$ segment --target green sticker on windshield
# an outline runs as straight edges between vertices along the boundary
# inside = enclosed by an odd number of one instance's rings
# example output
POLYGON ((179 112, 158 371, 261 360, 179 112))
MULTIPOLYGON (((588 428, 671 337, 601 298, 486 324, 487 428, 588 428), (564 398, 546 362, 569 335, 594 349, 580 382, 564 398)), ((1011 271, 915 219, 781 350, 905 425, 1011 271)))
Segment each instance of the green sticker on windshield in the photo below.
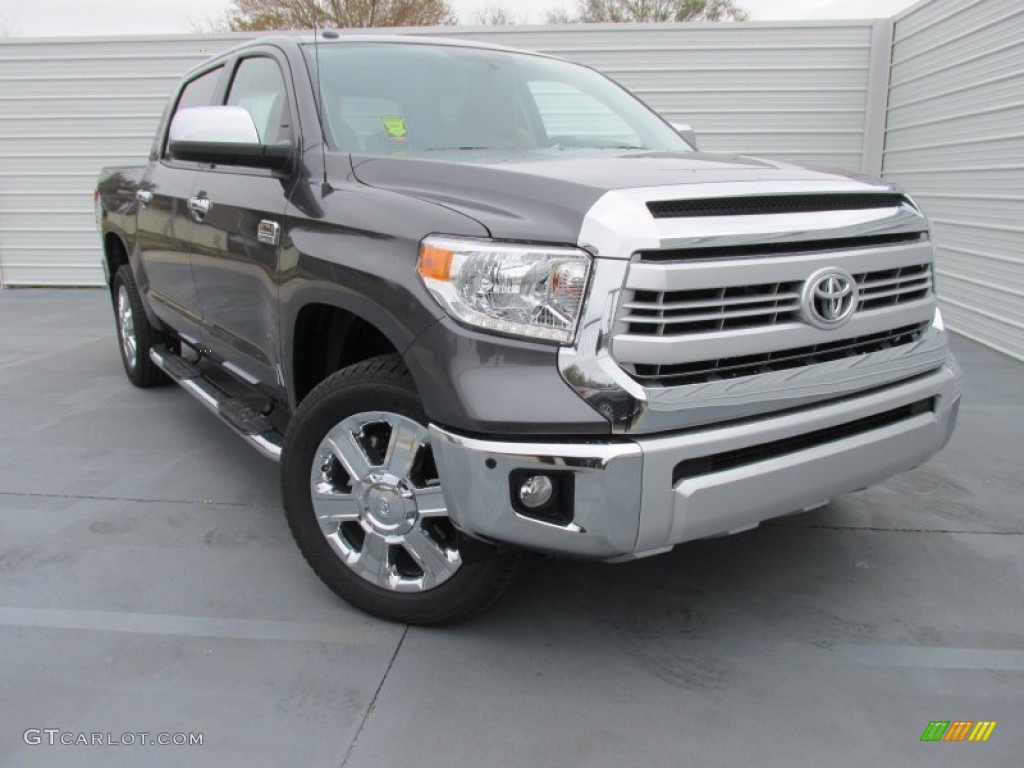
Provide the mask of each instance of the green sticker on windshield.
POLYGON ((403 140, 407 139, 407 128, 403 117, 390 115, 385 115, 381 117, 381 121, 389 138, 396 140, 403 140))

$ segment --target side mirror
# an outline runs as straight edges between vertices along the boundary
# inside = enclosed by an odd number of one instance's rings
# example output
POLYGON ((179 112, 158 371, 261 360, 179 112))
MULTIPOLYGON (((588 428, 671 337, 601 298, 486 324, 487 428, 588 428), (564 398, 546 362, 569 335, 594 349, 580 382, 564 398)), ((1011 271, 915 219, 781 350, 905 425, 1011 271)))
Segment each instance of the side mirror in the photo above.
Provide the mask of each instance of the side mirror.
POLYGON ((698 150, 698 146, 694 130, 692 126, 688 124, 674 123, 670 123, 670 125, 694 150, 698 150))
POLYGON ((292 159, 293 147, 290 142, 269 145, 261 143, 257 130, 250 114, 246 109, 236 106, 210 106, 181 109, 175 116, 169 129, 169 151, 174 158, 187 161, 278 169, 286 167, 292 159))

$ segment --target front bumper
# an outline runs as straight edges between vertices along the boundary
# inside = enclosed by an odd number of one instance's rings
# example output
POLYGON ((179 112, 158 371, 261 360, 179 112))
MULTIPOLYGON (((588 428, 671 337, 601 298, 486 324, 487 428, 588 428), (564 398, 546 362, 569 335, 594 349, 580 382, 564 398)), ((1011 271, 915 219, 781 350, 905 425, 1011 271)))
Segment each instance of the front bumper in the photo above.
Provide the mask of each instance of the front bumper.
POLYGON ((818 506, 838 495, 860 489, 923 463, 946 443, 954 429, 961 390, 961 373, 951 355, 940 369, 864 395, 764 418, 658 436, 553 443, 493 441, 462 436, 432 425, 432 442, 453 523, 469 536, 539 551, 602 560, 628 559, 663 552, 684 541, 745 530, 771 518, 818 506), (514 471, 572 473, 573 502, 571 522, 552 523, 521 514, 513 504, 509 475, 514 471))

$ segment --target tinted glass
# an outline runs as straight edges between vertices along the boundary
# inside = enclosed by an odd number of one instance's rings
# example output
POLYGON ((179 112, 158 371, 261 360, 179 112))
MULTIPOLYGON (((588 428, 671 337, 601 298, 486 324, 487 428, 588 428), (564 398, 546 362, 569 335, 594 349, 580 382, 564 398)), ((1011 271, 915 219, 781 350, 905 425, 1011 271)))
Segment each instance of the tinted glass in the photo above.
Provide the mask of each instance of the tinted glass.
POLYGON ((219 67, 204 74, 192 80, 185 86, 179 99, 176 110, 188 108, 212 105, 214 96, 223 67, 219 67))
POLYGON ((287 99, 287 92, 281 70, 275 61, 267 57, 254 57, 242 60, 237 69, 226 101, 228 105, 243 107, 250 113, 262 143, 271 144, 291 140, 291 117, 287 99))
MULTIPOLYGON (((211 106, 216 92, 220 77, 223 71, 223 67, 218 67, 190 81, 184 86, 175 108, 175 114, 180 110, 195 107, 211 106)), ((167 156, 167 148, 165 143, 162 152, 167 156)), ((173 121, 168 121, 168 126, 173 121)))
MULTIPOLYGON (((347 42, 320 45, 321 89, 329 142, 339 149, 370 154, 402 154, 480 149, 555 152, 585 149, 631 149, 680 152, 690 151, 686 143, 643 103, 611 81, 588 68, 547 57, 456 46, 347 42)), ((304 47, 310 72, 316 77, 316 60, 312 45, 304 47)))
POLYGON ((542 121, 549 140, 558 141, 560 137, 568 137, 572 140, 585 140, 598 145, 610 143, 621 146, 634 146, 642 144, 642 140, 626 121, 607 105, 591 95, 572 85, 556 81, 530 80, 528 84, 532 98, 542 121))

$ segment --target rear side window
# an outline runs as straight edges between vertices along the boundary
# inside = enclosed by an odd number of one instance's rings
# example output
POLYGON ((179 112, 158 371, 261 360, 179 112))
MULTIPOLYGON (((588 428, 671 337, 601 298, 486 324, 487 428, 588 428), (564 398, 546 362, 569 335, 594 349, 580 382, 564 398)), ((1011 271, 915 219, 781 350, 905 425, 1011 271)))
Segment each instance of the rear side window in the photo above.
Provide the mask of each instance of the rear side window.
POLYGON ((250 113, 262 143, 273 144, 284 141, 292 141, 291 118, 284 79, 279 66, 273 59, 263 56, 243 59, 238 66, 227 99, 227 105, 243 107, 250 113))
POLYGON ((223 67, 218 67, 190 81, 183 89, 175 111, 188 108, 212 105, 216 90, 223 67))
POLYGON ((195 107, 212 106, 223 67, 218 67, 199 76, 190 81, 184 86, 175 108, 175 116, 179 110, 195 107))

